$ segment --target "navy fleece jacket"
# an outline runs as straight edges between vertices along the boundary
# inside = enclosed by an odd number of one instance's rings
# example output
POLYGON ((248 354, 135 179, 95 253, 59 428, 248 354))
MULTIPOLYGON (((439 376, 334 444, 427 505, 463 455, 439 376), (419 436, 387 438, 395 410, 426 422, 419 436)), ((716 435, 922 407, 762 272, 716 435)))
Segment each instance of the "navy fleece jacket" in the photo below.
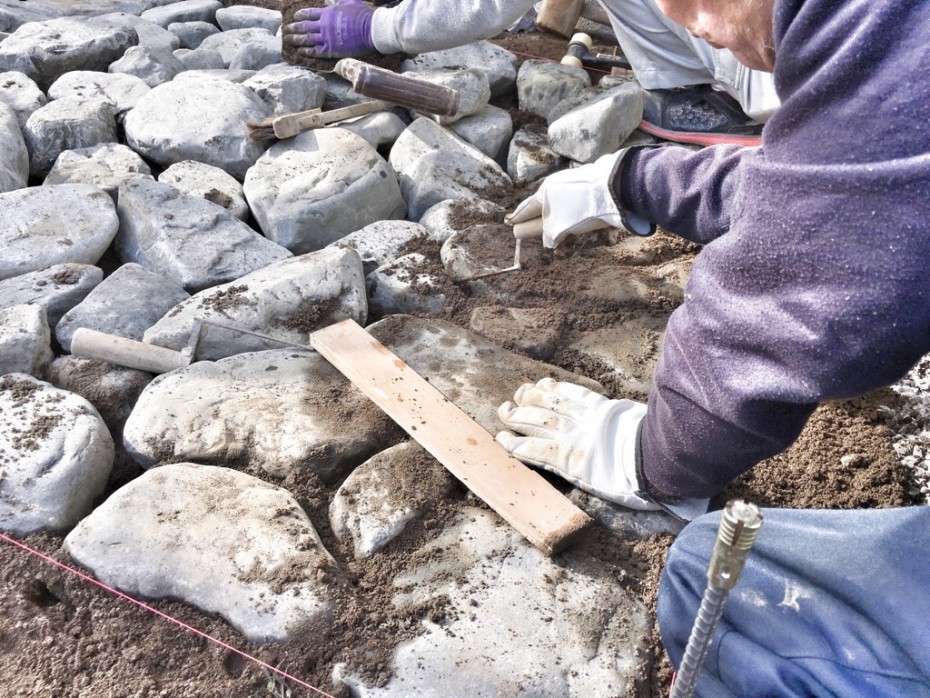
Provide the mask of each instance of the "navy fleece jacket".
POLYGON ((930 3, 925 0, 776 0, 774 26, 776 47, 775 82, 783 106, 766 124, 761 148, 713 147, 696 152, 677 147, 639 150, 627 157, 619 194, 623 205, 686 239, 706 244, 696 259, 683 302, 670 318, 640 439, 641 470, 654 489, 675 496, 711 496, 752 465, 789 447, 819 402, 862 394, 900 379, 930 348, 930 78, 930 3))

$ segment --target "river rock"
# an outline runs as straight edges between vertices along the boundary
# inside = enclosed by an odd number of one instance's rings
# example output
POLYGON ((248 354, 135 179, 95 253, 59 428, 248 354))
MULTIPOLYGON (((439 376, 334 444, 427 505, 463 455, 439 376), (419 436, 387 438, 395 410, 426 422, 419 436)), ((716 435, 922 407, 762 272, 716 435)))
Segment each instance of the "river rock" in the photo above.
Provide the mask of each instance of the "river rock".
POLYGON ((255 28, 261 28, 272 34, 278 33, 282 23, 282 11, 244 5, 234 5, 229 7, 225 7, 218 10, 215 17, 216 22, 223 31, 228 31, 236 29, 255 28))
POLYGON ((86 296, 103 278, 103 269, 88 264, 68 263, 60 263, 41 270, 19 275, 0 281, 0 308, 8 308, 23 304, 35 304, 45 309, 49 328, 53 329, 64 314, 83 300, 86 296))
POLYGON ((415 239, 427 237, 428 233, 422 225, 408 221, 389 221, 372 223, 332 243, 328 247, 351 249, 355 250, 361 258, 366 275, 383 265, 393 261, 402 248, 411 244, 415 239))
POLYGON ((138 36, 132 28, 118 27, 89 18, 64 17, 40 22, 33 22, 22 25, 0 44, 0 71, 20 71, 36 82, 41 89, 46 90, 62 75, 73 70, 95 70, 104 71, 128 49, 138 43, 138 36))
POLYGON ((84 148, 66 150, 59 155, 44 181, 46 185, 73 183, 84 183, 96 185, 106 191, 117 202, 119 186, 123 183, 136 178, 152 179, 150 168, 132 149, 118 143, 106 143, 84 148))
POLYGON ((643 93, 638 85, 627 83, 606 91, 565 114, 550 124, 548 130, 548 141, 553 151, 574 161, 584 163, 592 162, 602 155, 616 152, 641 122, 643 110, 643 93))
POLYGON ((487 74, 492 96, 500 96, 512 90, 515 84, 517 73, 517 57, 509 51, 488 41, 479 41, 458 47, 442 50, 422 53, 405 59, 401 65, 403 71, 459 70, 463 66, 473 66, 482 70, 487 74))
POLYGON ((137 46, 129 48, 119 60, 113 62, 108 69, 110 73, 119 74, 125 74, 137 77, 151 88, 170 81, 179 74, 186 70, 186 66, 167 49, 155 49, 137 46))
POLYGON ((118 115, 132 108, 141 96, 148 92, 150 88, 140 77, 122 72, 72 71, 61 76, 49 87, 48 94, 51 99, 56 100, 71 97, 103 100, 112 104, 114 114, 118 115))
POLYGON ((174 52, 175 57, 183 63, 187 69, 182 75, 187 75, 194 71, 222 70, 224 67, 224 62, 219 52, 211 49, 202 49, 198 48, 193 50, 183 49, 179 49, 174 52))
MULTIPOLYGON (((205 38, 221 31, 217 26, 211 23, 203 21, 190 21, 188 22, 175 22, 168 25, 166 29, 178 38, 180 48, 189 49, 197 49, 205 38)), ((216 67, 223 67, 222 64, 216 67)))
POLYGON ((528 125, 515 133, 510 144, 507 160, 507 172, 516 185, 522 185, 542 178, 564 167, 566 161, 549 146, 547 129, 539 125, 528 125))
POLYGON ((215 23, 216 12, 223 6, 220 0, 180 0, 178 1, 147 9, 141 13, 141 18, 165 28, 175 22, 201 21, 215 23))
POLYGON ((274 115, 287 114, 322 107, 325 96, 325 80, 313 72, 294 66, 276 63, 260 70, 242 84, 254 91, 271 110, 274 115))
POLYGON ((0 378, 0 469, 3 475, 3 495, 0 499, 0 530, 22 535, 40 531, 67 531, 89 512, 96 497, 103 491, 113 464, 114 454, 113 442, 102 419, 90 403, 78 396, 22 373, 11 373, 0 378))
MULTIPOLYGON (((131 29, 135 31, 138 38, 138 46, 169 52, 179 48, 180 43, 177 37, 163 27, 144 19, 137 14, 137 8, 133 7, 121 12, 112 12, 93 17, 95 22, 106 23, 117 27, 131 29)), ((151 0, 140 0, 146 4, 152 4, 151 0)), ((163 4, 168 4, 160 0, 154 0, 163 4)), ((139 8, 144 8, 145 4, 140 4, 139 8)), ((111 10, 114 4, 110 2, 111 10)))
POLYGON ((121 266, 94 288, 83 301, 68 311, 55 328, 56 339, 66 351, 70 351, 72 338, 77 328, 87 328, 130 339, 141 340, 145 331, 176 305, 190 296, 180 285, 137 264, 129 263, 121 266))
POLYGON ((100 98, 89 100, 78 97, 67 97, 52 101, 35 111, 29 118, 23 131, 23 135, 30 154, 30 171, 32 175, 43 177, 48 174, 60 154, 68 150, 84 148, 106 143, 116 143, 118 139, 113 107, 110 102, 100 98))
POLYGON ((241 221, 249 217, 249 209, 244 197, 242 186, 235 178, 219 168, 192 160, 172 164, 158 176, 158 181, 172 186, 182 193, 199 197, 224 208, 241 221))
POLYGON ((446 305, 448 299, 443 290, 445 276, 439 277, 432 271, 427 259, 423 254, 414 252, 400 257, 377 268, 366 276, 370 312, 374 315, 381 317, 392 314, 413 314, 417 313, 438 314, 446 305))
POLYGON ((23 188, 27 185, 29 173, 29 154, 20 128, 15 110, 4 102, 0 102, 0 193, 7 192, 23 188))
POLYGON ((107 249, 114 238, 119 224, 113 201, 103 189, 90 184, 62 184, 22 189, 0 195, 0 210, 6 212, 0 224, 0 246, 5 250, 0 259, 0 280, 67 262, 95 264, 107 249))
POLYGON ((195 160, 219 167, 240 180, 263 152, 264 146, 249 140, 243 126, 246 121, 262 121, 271 111, 253 91, 241 85, 201 76, 172 81, 154 88, 140 98, 135 107, 127 113, 124 124, 127 144, 143 156, 165 167, 184 160, 195 160))
MULTIPOLYGON (((182 302, 145 333, 145 341, 179 350, 186 347, 196 318, 215 319, 303 346, 307 344, 309 332, 337 321, 350 318, 363 325, 368 314, 361 260, 353 250, 331 249, 303 255, 272 264, 232 282, 207 289, 182 302)), ((214 359, 244 352, 280 347, 280 343, 270 342, 251 335, 209 328, 202 336, 197 353, 200 358, 214 359)))
POLYGON ((236 55, 243 46, 255 41, 262 41, 274 36, 264 28, 246 28, 220 32, 204 39, 199 48, 212 49, 218 51, 223 57, 225 66, 229 68, 236 55))
POLYGON ((563 100, 572 96, 591 86, 590 77, 584 69, 543 60, 529 59, 521 65, 517 78, 517 87, 520 110, 545 118, 550 110, 563 100))
POLYGON ((447 199, 439 202, 428 209, 420 219, 419 223, 426 228, 431 238, 441 243, 445 242, 452 234, 466 229, 478 223, 490 223, 503 222, 504 218, 508 211, 498 204, 485 199, 470 198, 468 199, 447 199))
POLYGON ((260 235, 221 206, 196 196, 183 194, 170 185, 146 179, 132 179, 119 188, 120 229, 114 244, 122 261, 138 263, 193 292, 233 280, 291 256, 289 251, 260 235))
POLYGON ((180 599, 210 614, 219 614, 251 642, 286 642, 303 624, 324 619, 331 609, 331 595, 317 576, 336 567, 306 514, 288 491, 227 468, 178 463, 147 472, 118 490, 65 538, 64 547, 77 562, 92 570, 98 579, 131 595, 146 598, 180 599))
POLYGON ((410 218, 417 221, 429 207, 445 199, 454 198, 474 198, 493 191, 508 191, 513 184, 497 163, 479 150, 461 139, 445 128, 422 116, 412 123, 397 140, 390 153, 389 162, 397 173, 404 199, 407 203, 410 218))
POLYGON ((0 72, 0 101, 5 102, 16 112, 17 120, 21 128, 24 128, 29 116, 35 111, 47 103, 47 97, 31 78, 19 71, 0 72))
POLYGON ((40 378, 44 376, 44 371, 54 357, 50 344, 50 332, 44 308, 38 305, 29 304, 0 309, 0 375, 12 373, 25 373, 40 378))
POLYGON ((338 127, 309 131, 273 145, 248 172, 244 184, 244 192, 253 214, 267 237, 297 254, 317 250, 371 223, 403 217, 405 207, 394 171, 377 151, 359 136, 338 127))

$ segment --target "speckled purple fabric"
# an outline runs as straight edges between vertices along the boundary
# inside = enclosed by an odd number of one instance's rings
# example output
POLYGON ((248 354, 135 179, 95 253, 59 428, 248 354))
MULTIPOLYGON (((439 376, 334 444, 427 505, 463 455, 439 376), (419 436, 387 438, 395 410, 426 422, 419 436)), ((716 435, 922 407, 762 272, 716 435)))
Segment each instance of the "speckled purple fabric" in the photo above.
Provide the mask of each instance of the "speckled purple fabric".
POLYGON ((777 0, 775 16, 776 61, 775 81, 783 106, 766 124, 761 148, 713 147, 696 152, 676 147, 640 150, 629 158, 620 195, 625 206, 687 239, 706 244, 694 266, 682 305, 671 316, 640 441, 645 475, 657 489, 680 496, 710 496, 757 462, 790 446, 819 401, 855 396, 898 380, 930 347, 930 79, 930 3, 923 0, 876 2, 865 0, 777 0))

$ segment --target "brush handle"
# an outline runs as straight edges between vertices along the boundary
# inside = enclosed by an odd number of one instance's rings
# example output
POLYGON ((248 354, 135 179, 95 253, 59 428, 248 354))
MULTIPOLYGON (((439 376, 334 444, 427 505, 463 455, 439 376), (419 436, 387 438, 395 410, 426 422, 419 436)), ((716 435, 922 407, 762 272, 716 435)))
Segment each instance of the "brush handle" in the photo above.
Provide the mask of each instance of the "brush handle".
POLYGON ((279 117, 274 121, 273 126, 276 137, 280 139, 290 138, 306 131, 318 128, 350 118, 386 110, 389 105, 384 102, 375 100, 351 105, 322 113, 319 109, 279 117))
POLYGON ((76 356, 104 361, 118 365, 159 374, 187 366, 191 363, 190 353, 177 351, 155 345, 101 332, 87 328, 77 328, 71 342, 71 353, 76 356))

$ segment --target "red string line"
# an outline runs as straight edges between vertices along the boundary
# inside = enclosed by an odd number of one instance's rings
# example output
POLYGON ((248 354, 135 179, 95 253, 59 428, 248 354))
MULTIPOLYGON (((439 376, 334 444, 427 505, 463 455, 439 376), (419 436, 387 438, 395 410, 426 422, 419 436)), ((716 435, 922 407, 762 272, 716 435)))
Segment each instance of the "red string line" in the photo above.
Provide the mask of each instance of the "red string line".
POLYGON ((181 628, 245 658, 288 680, 313 691, 327 698, 336 698, 290 674, 232 646, 157 609, 95 579, 49 556, 7 536, 0 531, 1 539, 34 555, 70 573, 142 608, 158 616, 175 624, 181 628))

